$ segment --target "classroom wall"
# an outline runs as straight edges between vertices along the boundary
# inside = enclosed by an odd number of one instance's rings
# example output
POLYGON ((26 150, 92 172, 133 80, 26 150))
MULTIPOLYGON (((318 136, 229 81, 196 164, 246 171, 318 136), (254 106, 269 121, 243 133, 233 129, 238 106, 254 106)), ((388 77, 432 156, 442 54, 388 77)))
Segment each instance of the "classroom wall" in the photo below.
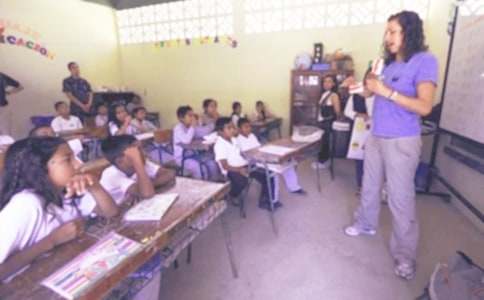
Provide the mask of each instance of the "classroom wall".
POLYGON ((1 0, 0 5, 0 20, 7 20, 21 26, 9 27, 5 29, 4 35, 12 35, 37 42, 41 44, 55 56, 51 59, 25 47, 14 46, 7 44, 0 44, 0 71, 10 75, 21 82, 26 90, 10 98, 12 113, 15 120, 13 128, 13 135, 18 138, 24 136, 31 127, 29 117, 33 115, 53 113, 53 102, 67 99, 62 92, 62 80, 69 75, 66 66, 69 61, 77 61, 81 68, 81 75, 86 78, 94 86, 106 85, 113 86, 121 86, 120 64, 114 14, 111 8, 78 0, 64 0, 60 1, 52 0, 35 1, 23 0, 1 0))
MULTIPOLYGON (((217 44, 184 46, 175 48, 157 48, 152 44, 122 45, 120 49, 124 84, 143 95, 147 106, 153 111, 160 111, 163 125, 172 126, 176 121, 175 110, 179 104, 189 104, 197 110, 201 109, 201 100, 206 97, 214 97, 219 101, 220 111, 224 114, 230 113, 231 102, 236 99, 242 102, 245 112, 252 112, 256 99, 263 99, 276 114, 285 118, 286 131, 289 117, 290 74, 295 56, 304 51, 311 53, 314 42, 324 42, 325 52, 330 52, 340 48, 351 53, 355 61, 357 74, 361 76, 370 60, 378 56, 384 28, 383 24, 337 28, 262 34, 245 34, 243 26, 243 9, 241 1, 235 1, 235 36, 239 45, 235 49, 217 44)), ((446 37, 446 25, 450 4, 449 0, 440 1, 432 0, 429 18, 426 22, 426 32, 431 51, 435 53, 443 65, 445 61, 448 41, 446 37)))

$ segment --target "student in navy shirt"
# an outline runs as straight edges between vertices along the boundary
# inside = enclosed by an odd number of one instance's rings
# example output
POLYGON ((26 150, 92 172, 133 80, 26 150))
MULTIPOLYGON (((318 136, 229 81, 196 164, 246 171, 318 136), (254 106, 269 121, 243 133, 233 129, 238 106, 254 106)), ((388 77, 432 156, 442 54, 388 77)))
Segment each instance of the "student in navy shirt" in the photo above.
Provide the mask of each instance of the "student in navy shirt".
POLYGON ((425 43, 422 21, 416 12, 403 11, 389 17, 384 37, 385 53, 385 64, 381 78, 371 72, 365 81, 367 90, 375 95, 371 134, 365 145, 363 185, 360 205, 355 214, 355 222, 344 230, 348 236, 374 235, 378 225, 381 189, 385 178, 389 198, 388 203, 392 216, 393 228, 390 243, 390 251, 395 263, 394 271, 396 275, 408 280, 415 276, 417 251, 419 234, 415 203, 415 189, 414 178, 420 157, 422 143, 421 136, 420 117, 430 114, 438 80, 438 63, 434 55, 428 52, 425 43))
POLYGON ((85 117, 89 116, 91 109, 93 101, 93 97, 91 87, 88 81, 80 77, 80 72, 79 67, 76 62, 71 62, 67 65, 71 75, 63 80, 63 92, 66 94, 70 101, 71 115, 77 116, 83 121, 85 117))

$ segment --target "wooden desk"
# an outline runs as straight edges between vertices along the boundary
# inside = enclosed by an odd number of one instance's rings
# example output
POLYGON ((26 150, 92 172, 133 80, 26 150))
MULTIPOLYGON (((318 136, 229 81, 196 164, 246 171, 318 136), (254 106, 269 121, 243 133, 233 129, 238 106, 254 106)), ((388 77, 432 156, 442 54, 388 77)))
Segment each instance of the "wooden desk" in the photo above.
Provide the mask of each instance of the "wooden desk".
POLYGON ((282 118, 269 118, 263 121, 255 121, 251 122, 251 124, 253 131, 256 136, 267 136, 267 140, 269 137, 270 130, 277 129, 279 138, 282 138, 281 130, 282 118))
MULTIPOLYGON (((207 182, 178 177, 175 186, 166 189, 162 192, 179 193, 179 197, 161 221, 155 222, 124 222, 121 216, 111 220, 102 226, 97 226, 94 231, 87 228, 86 233, 80 238, 59 247, 47 255, 38 259, 25 271, 13 279, 10 283, 0 286, 0 299, 62 299, 59 295, 40 284, 42 280, 63 266, 96 242, 101 237, 112 230, 143 244, 144 249, 123 262, 85 293, 80 299, 99 299, 105 296, 121 281, 131 273, 135 271, 159 251, 168 245, 172 237, 185 228, 191 226, 191 222, 213 205, 223 200, 229 189, 229 184, 207 182)), ((232 267, 235 267, 231 253, 231 246, 227 244, 232 267)))
MULTIPOLYGON (((259 151, 260 147, 247 151, 243 153, 244 157, 248 160, 253 169, 255 165, 262 165, 265 171, 267 182, 271 182, 271 179, 277 175, 269 170, 269 164, 282 164, 288 162, 293 159, 298 160, 302 160, 305 156, 304 154, 309 150, 313 148, 318 148, 320 141, 309 142, 305 143, 291 141, 291 138, 283 138, 269 143, 262 146, 261 147, 268 145, 273 145, 286 147, 292 149, 291 151, 283 155, 277 155, 259 151)), ((268 192, 270 200, 270 214, 272 227, 275 234, 277 235, 278 233, 273 214, 274 210, 274 205, 275 199, 269 184, 268 187, 268 192)), ((319 170, 317 170, 317 180, 318 188, 320 183, 319 176, 319 170)))
POLYGON ((288 161, 292 159, 297 158, 309 149, 317 146, 320 142, 320 140, 309 143, 294 142, 289 138, 285 138, 276 140, 262 146, 261 147, 268 145, 274 145, 281 146, 294 149, 286 154, 281 156, 267 153, 259 151, 259 148, 257 148, 244 152, 244 156, 250 161, 261 163, 274 164, 280 164, 288 161))

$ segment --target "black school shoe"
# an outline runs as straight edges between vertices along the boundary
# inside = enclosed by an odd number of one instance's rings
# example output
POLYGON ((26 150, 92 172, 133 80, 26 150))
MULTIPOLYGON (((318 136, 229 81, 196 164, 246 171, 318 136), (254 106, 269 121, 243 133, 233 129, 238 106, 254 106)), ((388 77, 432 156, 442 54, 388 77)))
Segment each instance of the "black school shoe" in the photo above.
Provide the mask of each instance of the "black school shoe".
POLYGON ((291 192, 292 194, 305 195, 308 193, 303 189, 301 189, 291 192))
MULTIPOLYGON (((259 208, 264 209, 270 211, 271 211, 270 205, 269 201, 265 200, 267 201, 259 201, 259 208)), ((280 201, 273 203, 274 210, 275 210, 282 207, 283 206, 281 202, 280 201)))

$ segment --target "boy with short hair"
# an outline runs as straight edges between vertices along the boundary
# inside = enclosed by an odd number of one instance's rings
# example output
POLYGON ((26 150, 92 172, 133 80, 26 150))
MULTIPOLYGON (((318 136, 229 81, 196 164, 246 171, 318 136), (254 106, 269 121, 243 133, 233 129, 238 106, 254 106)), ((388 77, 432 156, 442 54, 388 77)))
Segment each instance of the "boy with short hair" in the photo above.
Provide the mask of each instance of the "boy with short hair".
POLYGON ((82 129, 83 126, 79 118, 75 116, 70 114, 69 105, 63 101, 59 101, 55 103, 54 107, 58 116, 52 120, 51 125, 52 129, 57 133, 65 131, 69 131, 73 130, 82 129))
POLYGON ((117 136, 110 136, 102 142, 101 148, 105 157, 112 165, 104 170, 101 177, 100 183, 111 195, 114 201, 118 204, 125 200, 127 195, 131 195, 142 198, 149 198, 155 195, 155 188, 169 184, 174 180, 175 174, 173 170, 166 169, 146 159, 140 148, 139 142, 132 135, 121 135, 117 136))
MULTIPOLYGON (((291 193, 300 194, 306 194, 299 184, 294 162, 289 162, 284 164, 269 164, 268 167, 270 171, 281 175, 284 179, 287 188, 291 193)), ((261 145, 258 139, 252 132, 250 121, 246 118, 242 118, 238 120, 239 134, 236 139, 238 145, 242 152, 248 151, 252 149, 260 147, 261 145)), ((275 180, 275 199, 278 199, 279 195, 279 180, 278 176, 274 178, 275 180)))
MULTIPOLYGON (((224 117, 220 117, 216 122, 215 128, 219 135, 214 147, 215 157, 216 161, 220 164, 222 172, 229 178, 231 185, 230 195, 235 198, 239 196, 248 183, 248 177, 254 178, 260 183, 262 188, 259 203, 259 208, 270 210, 270 202, 268 188, 269 184, 266 177, 265 172, 260 169, 253 171, 249 174, 248 169, 248 161, 242 157, 241 152, 234 137, 236 130, 230 118, 224 117)), ((278 208, 283 205, 278 201, 274 203, 274 208, 278 208)), ((272 190, 272 194, 274 194, 274 185, 271 181, 270 186, 272 190)))
POLYGON ((145 107, 135 107, 132 112, 133 118, 131 122, 131 127, 132 125, 135 131, 135 134, 137 134, 155 131, 157 128, 153 123, 147 120, 146 119, 146 114, 147 112, 145 107))
MULTIPOLYGON (((190 144, 195 137, 195 133, 197 122, 192 109, 190 106, 180 106, 177 110, 177 115, 179 122, 173 129, 173 137, 174 157, 177 165, 181 166, 183 157, 183 149, 179 144, 190 144)), ((191 158, 187 158, 183 164, 185 169, 189 171, 194 178, 201 179, 202 177, 200 162, 191 158)), ((209 170, 203 170, 206 172, 208 171, 212 178, 217 177, 219 174, 218 167, 213 158, 203 161, 209 170)))

